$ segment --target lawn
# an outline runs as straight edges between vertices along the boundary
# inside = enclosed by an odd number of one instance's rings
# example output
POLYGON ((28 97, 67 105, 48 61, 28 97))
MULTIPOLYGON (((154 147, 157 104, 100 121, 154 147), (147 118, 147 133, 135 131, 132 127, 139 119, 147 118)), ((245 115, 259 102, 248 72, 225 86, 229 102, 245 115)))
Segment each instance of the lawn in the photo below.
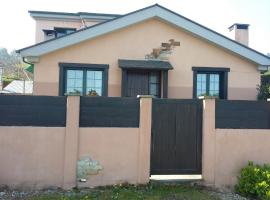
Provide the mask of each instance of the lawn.
POLYGON ((187 185, 171 185, 150 184, 145 186, 135 186, 129 185, 109 187, 104 187, 93 189, 75 190, 68 192, 51 192, 50 194, 46 193, 42 193, 37 196, 30 197, 27 199, 36 200, 93 200, 130 200, 159 200, 161 199, 168 200, 216 200, 220 199, 212 195, 206 190, 198 187, 194 187, 187 185))

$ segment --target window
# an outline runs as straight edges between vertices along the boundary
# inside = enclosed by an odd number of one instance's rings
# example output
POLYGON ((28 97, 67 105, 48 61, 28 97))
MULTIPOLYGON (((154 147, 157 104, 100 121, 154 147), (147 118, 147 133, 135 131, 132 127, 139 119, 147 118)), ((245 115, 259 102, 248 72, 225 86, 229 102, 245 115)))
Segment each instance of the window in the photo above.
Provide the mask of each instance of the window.
POLYGON ((60 95, 69 94, 77 94, 91 96, 107 96, 108 76, 108 65, 83 64, 60 63, 60 87, 59 91, 60 95))
POLYGON ((193 67, 192 70, 194 71, 193 82, 193 98, 197 98, 201 96, 207 96, 216 97, 222 99, 226 99, 227 97, 227 91, 228 83, 227 85, 228 79, 228 72, 231 70, 228 68, 219 68, 199 67, 193 67))
POLYGON ((102 71, 87 71, 86 82, 86 94, 89 95, 95 95, 101 96, 102 94, 102 71))
POLYGON ((66 89, 65 93, 78 93, 82 94, 83 92, 83 71, 81 70, 67 70, 66 73, 66 89))
POLYGON ((202 73, 197 73, 197 95, 196 95, 197 97, 202 96, 208 96, 219 97, 220 91, 220 74, 214 74, 208 73, 210 74, 202 73))
POLYGON ((149 77, 149 94, 152 95, 156 97, 160 97, 160 72, 150 72, 149 77))
POLYGON ((64 35, 69 34, 76 31, 76 29, 74 28, 57 28, 55 26, 54 30, 55 32, 55 37, 60 37, 64 35))
POLYGON ((47 40, 52 39, 56 37, 55 35, 56 35, 54 30, 44 30, 46 29, 43 30, 44 34, 44 40, 47 40))
POLYGON ((47 29, 43 29, 44 35, 44 39, 47 40, 54 38, 63 36, 64 35, 69 34, 76 31, 76 29, 74 28, 56 28, 56 26, 53 30, 47 29))
POLYGON ((209 78, 209 90, 208 92, 210 96, 214 96, 219 97, 220 89, 220 74, 208 74, 209 78))

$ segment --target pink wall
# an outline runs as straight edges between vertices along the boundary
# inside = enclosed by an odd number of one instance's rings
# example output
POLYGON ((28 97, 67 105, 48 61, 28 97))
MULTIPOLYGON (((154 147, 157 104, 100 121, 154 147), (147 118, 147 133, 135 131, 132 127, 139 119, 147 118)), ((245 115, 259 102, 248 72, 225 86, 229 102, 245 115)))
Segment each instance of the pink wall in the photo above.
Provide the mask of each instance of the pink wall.
POLYGON ((51 187, 61 187, 65 189, 70 189, 76 186, 83 187, 89 187, 124 183, 141 184, 148 183, 150 174, 150 149, 151 127, 151 98, 143 97, 140 100, 140 126, 136 128, 79 128, 79 122, 80 96, 69 96, 67 100, 67 112, 66 127, 39 127, 9 126, 0 126, 0 186, 6 185, 12 188, 29 189, 37 189, 51 187), (92 175, 88 175, 87 183, 81 183, 77 181, 77 161, 86 155, 100 163, 102 169, 98 174, 92 175))
POLYGON ((0 185, 7 185, 11 187, 28 188, 40 188, 52 186, 61 187, 63 180, 63 164, 64 146, 65 128, 35 127, 2 127, 0 129, 0 185))
POLYGON ((269 154, 270 150, 270 130, 262 129, 215 129, 215 99, 208 99, 204 101, 203 130, 203 172, 202 176, 206 184, 212 185, 216 187, 226 187, 233 188, 237 181, 237 177, 240 173, 241 168, 245 167, 248 163, 248 161, 253 161, 258 164, 270 163, 270 158, 269 154))

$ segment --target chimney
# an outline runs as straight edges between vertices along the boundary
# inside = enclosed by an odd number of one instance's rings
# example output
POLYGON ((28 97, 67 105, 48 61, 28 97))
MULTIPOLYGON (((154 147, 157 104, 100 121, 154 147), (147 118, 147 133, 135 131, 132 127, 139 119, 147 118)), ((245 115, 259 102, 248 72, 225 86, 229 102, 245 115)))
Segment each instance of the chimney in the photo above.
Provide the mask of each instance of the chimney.
POLYGON ((249 24, 244 24, 236 23, 229 27, 229 29, 230 32, 234 31, 234 37, 235 41, 236 41, 247 46, 248 46, 249 42, 249 24))

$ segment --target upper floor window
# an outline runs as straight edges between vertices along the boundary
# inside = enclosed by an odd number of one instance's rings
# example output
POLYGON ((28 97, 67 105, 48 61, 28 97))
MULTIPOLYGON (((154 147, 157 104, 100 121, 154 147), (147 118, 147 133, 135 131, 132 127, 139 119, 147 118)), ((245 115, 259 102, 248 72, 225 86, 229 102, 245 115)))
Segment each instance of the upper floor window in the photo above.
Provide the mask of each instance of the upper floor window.
POLYGON ((54 30, 55 30, 56 37, 60 37, 64 35, 69 34, 76 31, 76 29, 74 28, 56 28, 55 26, 54 30))
POLYGON ((60 37, 64 35, 69 34, 76 31, 76 29, 74 28, 59 28, 56 27, 52 30, 45 29, 43 30, 44 34, 45 40, 48 40, 53 38, 60 37))

